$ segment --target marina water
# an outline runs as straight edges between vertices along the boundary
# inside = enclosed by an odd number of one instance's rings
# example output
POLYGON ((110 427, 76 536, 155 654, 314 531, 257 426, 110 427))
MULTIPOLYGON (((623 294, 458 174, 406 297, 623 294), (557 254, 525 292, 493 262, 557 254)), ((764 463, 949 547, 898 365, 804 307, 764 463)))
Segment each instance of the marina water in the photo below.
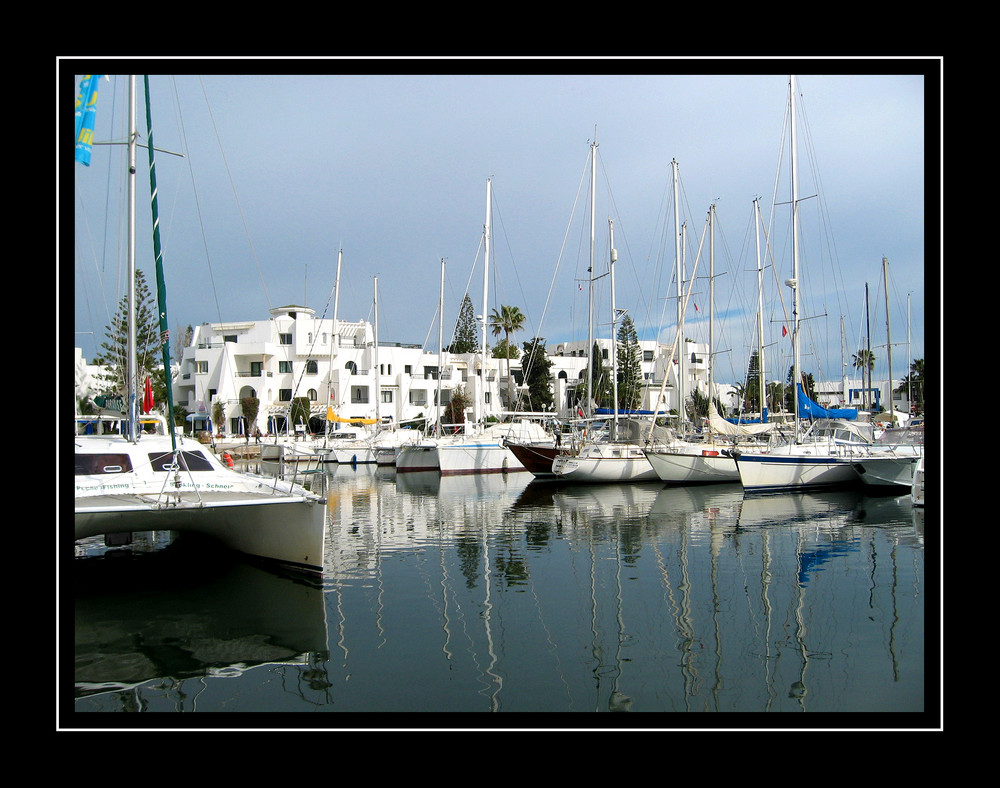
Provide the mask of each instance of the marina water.
MULTIPOLYGON (((698 727, 710 712, 756 713, 766 719, 752 724, 790 728, 808 724, 789 715, 871 712, 870 726, 928 712, 937 700, 927 689, 936 652, 936 597, 925 581, 925 514, 908 497, 873 497, 854 490, 749 496, 737 485, 668 488, 662 484, 572 485, 536 480, 528 473, 444 476, 367 466, 331 466, 318 480, 330 503, 323 579, 257 566, 190 538, 151 534, 150 549, 107 550, 100 539, 79 546, 67 576, 74 618, 73 671, 62 726, 113 727, 121 724, 91 712, 280 712, 305 726, 354 726, 350 717, 317 720, 316 713, 366 713, 363 726, 452 726, 447 716, 379 717, 376 713, 451 712, 560 712, 559 718, 532 714, 528 726, 608 724, 580 722, 578 713, 661 713, 616 721, 616 725, 668 728, 698 727)), ((221 724, 268 726, 264 717, 250 716, 221 724)), ((171 726, 160 714, 144 724, 171 726)), ((743 725, 743 716, 711 724, 743 725)))

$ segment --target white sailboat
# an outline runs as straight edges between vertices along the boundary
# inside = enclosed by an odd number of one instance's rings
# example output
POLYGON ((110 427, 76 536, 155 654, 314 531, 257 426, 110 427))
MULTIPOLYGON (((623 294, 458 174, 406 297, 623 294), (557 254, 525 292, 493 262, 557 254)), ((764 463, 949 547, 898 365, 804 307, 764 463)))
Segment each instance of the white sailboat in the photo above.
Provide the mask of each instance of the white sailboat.
MULTIPOLYGON (((550 470, 557 480, 588 483, 655 481, 657 477, 645 454, 639 422, 629 420, 623 428, 619 426, 618 418, 619 414, 617 388, 617 339, 614 328, 620 315, 615 305, 614 270, 617 254, 614 248, 613 225, 609 220, 610 246, 609 268, 608 272, 611 292, 612 358, 612 401, 613 411, 610 436, 606 438, 589 439, 555 454, 550 470)), ((595 238, 594 234, 596 185, 596 156, 597 144, 596 140, 591 143, 590 248, 590 304, 593 311, 593 282, 595 238)), ((588 337, 587 399, 588 409, 593 399, 591 389, 594 363, 593 338, 588 337)), ((592 319, 589 323, 592 332, 592 319)))
MULTIPOLYGON (((677 438, 662 446, 648 448, 645 453, 658 478, 668 483, 689 484, 739 482, 739 473, 730 451, 739 439, 750 440, 772 429, 773 424, 737 425, 722 419, 717 410, 713 399, 714 343, 714 223, 715 206, 711 205, 709 215, 710 228, 709 365, 708 389, 709 395, 709 411, 708 438, 704 441, 693 441, 677 438)), ((761 272, 758 239, 758 281, 761 272)), ((755 199, 755 217, 759 228, 759 215, 755 199)), ((763 372, 761 368, 759 378, 763 386, 763 372)), ((763 343, 759 336, 758 348, 762 349, 763 343)), ((758 310, 758 324, 761 314, 758 310)))
MULTIPOLYGON (((400 447, 396 451, 396 472, 438 470, 442 475, 525 471, 524 466, 504 444, 507 439, 521 443, 543 441, 550 437, 538 423, 525 419, 484 426, 478 423, 459 425, 460 433, 447 436, 443 435, 440 420, 440 384, 439 386, 437 435, 400 447)), ((491 233, 492 189, 491 180, 487 178, 486 209, 486 221, 484 227, 483 334, 481 380, 477 392, 477 397, 484 398, 487 378, 487 335, 488 291, 491 233)), ((439 324, 439 356, 443 359, 442 318, 439 324)), ((443 281, 444 261, 442 261, 442 311, 443 307, 443 281)), ((478 412, 485 414, 485 402, 478 412)))
MULTIPOLYGON (((177 435, 163 416, 138 413, 135 307, 135 151, 137 146, 135 76, 129 76, 128 188, 129 194, 128 237, 128 367, 125 399, 112 405, 113 412, 95 416, 77 416, 74 440, 75 470, 74 540, 95 536, 155 530, 189 531, 209 535, 229 548, 256 557, 319 571, 323 568, 326 515, 326 500, 302 487, 270 477, 240 473, 230 469, 198 441, 177 435)), ((152 132, 148 138, 155 249, 160 270, 152 132)), ((166 375, 170 370, 166 328, 165 294, 158 269, 160 322, 166 375)), ((150 119, 148 78, 146 82, 147 123, 150 119)))
POLYGON ((789 82, 790 148, 791 156, 791 214, 793 277, 785 282, 792 289, 793 305, 793 326, 792 330, 795 428, 793 439, 785 445, 770 447, 764 451, 733 451, 744 491, 778 491, 857 483, 857 474, 853 466, 853 460, 865 453, 875 434, 869 425, 856 424, 857 411, 841 411, 828 414, 846 418, 819 419, 803 434, 800 429, 800 418, 805 410, 812 412, 822 409, 806 397, 801 384, 800 344, 798 188, 796 124, 796 83, 793 75, 789 82))

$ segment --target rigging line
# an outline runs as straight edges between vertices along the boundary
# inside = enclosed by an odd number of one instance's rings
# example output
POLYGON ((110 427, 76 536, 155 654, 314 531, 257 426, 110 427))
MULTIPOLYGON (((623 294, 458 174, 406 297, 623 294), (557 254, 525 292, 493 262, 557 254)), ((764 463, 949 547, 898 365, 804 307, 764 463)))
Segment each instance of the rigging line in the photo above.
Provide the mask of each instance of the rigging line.
POLYGON ((206 261, 219 323, 223 322, 212 265, 211 255, 209 251, 202 212, 193 167, 193 157, 187 142, 186 127, 184 123, 183 113, 177 91, 176 80, 174 77, 171 81, 174 93, 174 98, 179 120, 179 131, 182 140, 191 180, 195 204, 195 211, 198 219, 202 242, 206 258, 206 261))
POLYGON ((269 311, 272 307, 255 248, 249 233, 242 207, 239 200, 225 153, 222 147, 216 123, 208 99, 203 80, 199 77, 208 110, 223 159, 224 165, 232 187, 237 206, 248 242, 261 283, 262 289, 269 311))

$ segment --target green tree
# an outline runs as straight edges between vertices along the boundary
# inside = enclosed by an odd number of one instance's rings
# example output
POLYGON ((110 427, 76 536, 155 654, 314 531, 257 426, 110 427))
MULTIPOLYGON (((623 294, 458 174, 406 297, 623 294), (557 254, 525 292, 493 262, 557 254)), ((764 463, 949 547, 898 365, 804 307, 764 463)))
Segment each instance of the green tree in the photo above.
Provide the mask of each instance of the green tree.
POLYGON ((599 407, 610 407, 611 401, 611 392, 610 377, 606 374, 603 363, 603 354, 599 345, 596 341, 592 347, 591 366, 591 390, 595 405, 599 407))
POLYGON ((290 413, 289 417, 290 423, 290 428, 294 433, 295 425, 301 423, 308 426, 310 416, 309 403, 309 397, 295 397, 291 402, 290 413))
POLYGON ((554 409, 554 399, 550 381, 552 363, 545 351, 545 342, 543 338, 536 337, 523 343, 524 355, 524 361, 522 365, 527 389, 527 401, 526 408, 533 411, 548 411, 554 409))
POLYGON ((241 399, 242 412, 246 422, 246 429, 252 433, 259 411, 259 398, 250 396, 241 399))
POLYGON ((466 294, 463 299, 456 324, 452 343, 447 348, 448 352, 458 354, 479 352, 479 339, 476 318, 470 297, 466 294))
POLYGON ((760 394, 760 372, 758 351, 753 351, 749 359, 745 384, 739 390, 742 409, 748 412, 761 411, 760 394))
POLYGON ((638 409, 641 403, 643 383, 641 365, 641 352, 636 331, 631 316, 626 314, 622 320, 617 339, 617 368, 618 408, 630 410, 638 409))
POLYGON ((909 393, 912 397, 912 404, 917 412, 923 413, 924 409, 924 358, 916 359, 911 362, 909 374, 903 378, 895 392, 905 395, 909 393))
MULTIPOLYGON (((157 374, 157 366, 162 368, 158 318, 149 289, 142 271, 136 269, 135 280, 136 304, 136 346, 137 366, 136 395, 142 397, 141 387, 147 376, 155 378, 164 376, 157 374)), ((95 357, 94 363, 105 367, 103 382, 116 393, 123 395, 127 393, 126 377, 127 373, 128 331, 128 295, 121 299, 118 312, 113 316, 111 322, 105 329, 106 341, 101 344, 102 353, 95 357)))
POLYGON ((517 306, 501 305, 499 309, 494 308, 493 312, 489 319, 489 324, 494 336, 504 335, 504 339, 506 343, 507 359, 507 400, 511 402, 510 357, 510 339, 511 335, 523 329, 526 322, 526 317, 517 306))
POLYGON ((874 367, 876 359, 871 350, 861 348, 858 352, 852 355, 852 364, 854 368, 862 371, 862 381, 865 391, 865 401, 870 404, 871 373, 874 367))
POLYGON ((463 386, 457 386, 452 390, 450 399, 442 415, 442 423, 447 424, 465 424, 465 411, 471 405, 471 400, 463 386))

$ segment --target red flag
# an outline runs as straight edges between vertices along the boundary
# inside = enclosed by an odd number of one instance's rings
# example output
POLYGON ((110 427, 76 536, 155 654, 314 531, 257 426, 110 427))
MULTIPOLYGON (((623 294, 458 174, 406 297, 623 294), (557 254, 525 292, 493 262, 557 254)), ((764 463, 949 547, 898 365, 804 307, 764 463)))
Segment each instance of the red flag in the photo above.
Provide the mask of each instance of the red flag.
POLYGON ((788 333, 786 326, 783 325, 782 330, 782 335, 783 337, 787 335, 788 333))
POLYGON ((143 400, 143 413, 150 413, 154 406, 154 399, 151 384, 151 380, 148 376, 145 381, 145 390, 143 400))

